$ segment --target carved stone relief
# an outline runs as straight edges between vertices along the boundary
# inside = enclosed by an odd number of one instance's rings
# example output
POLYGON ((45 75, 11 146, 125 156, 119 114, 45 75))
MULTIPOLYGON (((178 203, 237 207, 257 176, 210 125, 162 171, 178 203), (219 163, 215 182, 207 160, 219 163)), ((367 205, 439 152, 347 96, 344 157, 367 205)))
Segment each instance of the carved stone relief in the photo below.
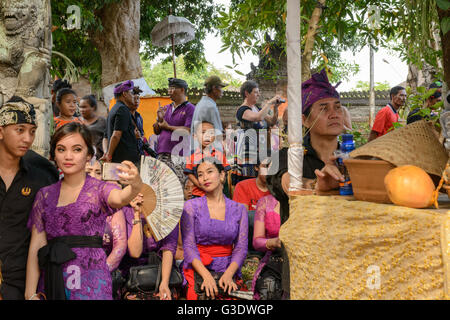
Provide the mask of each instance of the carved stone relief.
POLYGON ((50 81, 49 69, 51 60, 51 49, 52 45, 51 32, 51 15, 50 0, 0 0, 0 103, 7 101, 11 96, 16 95, 35 102, 38 125, 35 141, 32 148, 43 156, 47 157, 49 153, 49 132, 52 113, 49 85, 50 81))

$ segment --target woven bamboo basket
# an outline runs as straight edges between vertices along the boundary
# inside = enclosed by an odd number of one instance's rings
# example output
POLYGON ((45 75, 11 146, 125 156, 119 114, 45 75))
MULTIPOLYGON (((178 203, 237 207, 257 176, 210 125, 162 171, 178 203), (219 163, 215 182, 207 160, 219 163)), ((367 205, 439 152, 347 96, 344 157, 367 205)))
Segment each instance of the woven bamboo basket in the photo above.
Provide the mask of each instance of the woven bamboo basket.
POLYGON ((444 147, 439 141, 437 134, 430 123, 424 120, 413 123, 399 129, 394 130, 352 151, 349 155, 353 158, 364 156, 375 157, 391 163, 395 166, 410 165, 418 166, 430 174, 437 176, 441 176, 446 164, 448 160, 448 155, 444 147))

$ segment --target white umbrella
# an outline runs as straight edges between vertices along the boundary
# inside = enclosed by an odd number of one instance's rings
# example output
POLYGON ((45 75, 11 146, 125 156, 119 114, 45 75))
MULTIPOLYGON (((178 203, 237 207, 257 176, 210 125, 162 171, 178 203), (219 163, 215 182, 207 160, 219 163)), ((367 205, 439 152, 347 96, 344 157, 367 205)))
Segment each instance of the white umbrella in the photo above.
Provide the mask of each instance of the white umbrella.
POLYGON ((166 17, 153 28, 151 34, 152 44, 159 47, 165 47, 171 44, 172 48, 172 52, 174 71, 174 76, 176 79, 175 51, 175 45, 183 44, 189 42, 195 38, 195 27, 190 21, 183 17, 179 17, 171 15, 166 17))
POLYGON ((301 74, 301 58, 300 35, 300 0, 287 0, 287 11, 286 26, 287 48, 288 82, 288 99, 289 103, 288 112, 288 139, 289 143, 288 158, 288 170, 290 177, 290 182, 289 189, 291 192, 300 191, 302 188, 303 164, 303 156, 302 117, 301 74))

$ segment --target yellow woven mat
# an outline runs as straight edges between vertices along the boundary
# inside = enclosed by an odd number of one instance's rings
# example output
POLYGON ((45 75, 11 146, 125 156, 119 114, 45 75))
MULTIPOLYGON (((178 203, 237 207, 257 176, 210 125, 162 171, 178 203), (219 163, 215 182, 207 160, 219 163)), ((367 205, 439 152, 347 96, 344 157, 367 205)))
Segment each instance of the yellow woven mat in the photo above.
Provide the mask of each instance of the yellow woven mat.
POLYGON ((288 252, 290 268, 291 299, 444 299, 448 297, 450 270, 450 214, 429 210, 420 210, 390 205, 340 199, 336 197, 312 196, 301 196, 291 198, 290 209, 290 219, 281 227, 280 236, 288 252))

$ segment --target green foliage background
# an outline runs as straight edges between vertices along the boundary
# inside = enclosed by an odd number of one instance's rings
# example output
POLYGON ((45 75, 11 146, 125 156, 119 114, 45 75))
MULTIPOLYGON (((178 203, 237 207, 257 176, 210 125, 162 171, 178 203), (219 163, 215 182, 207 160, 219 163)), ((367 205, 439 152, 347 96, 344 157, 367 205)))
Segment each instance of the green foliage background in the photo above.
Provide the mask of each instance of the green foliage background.
MULTIPOLYGON (((204 85, 204 81, 208 76, 215 75, 219 76, 223 82, 230 84, 224 90, 238 90, 241 85, 241 80, 233 78, 231 74, 224 70, 221 70, 215 67, 210 63, 206 63, 206 65, 196 69, 196 71, 192 73, 188 72, 186 65, 186 61, 184 56, 180 56, 176 58, 177 77, 185 80, 188 84, 190 88, 202 88, 204 85)), ((152 89, 168 88, 168 78, 173 76, 173 65, 172 61, 165 61, 152 65, 149 60, 145 60, 142 56, 141 61, 143 69, 144 78, 152 89)))

